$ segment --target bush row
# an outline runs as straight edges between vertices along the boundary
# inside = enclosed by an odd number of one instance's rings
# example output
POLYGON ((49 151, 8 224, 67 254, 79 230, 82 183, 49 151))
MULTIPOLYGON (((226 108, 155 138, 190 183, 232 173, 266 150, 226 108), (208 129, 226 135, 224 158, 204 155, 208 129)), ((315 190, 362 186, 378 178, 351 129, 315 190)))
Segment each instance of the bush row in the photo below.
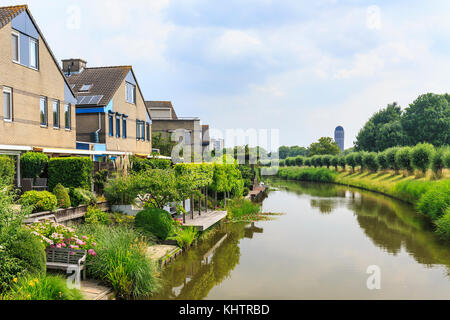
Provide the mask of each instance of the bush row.
POLYGON ((356 167, 360 167, 362 171, 367 170, 373 172, 380 170, 393 170, 397 172, 401 169, 410 175, 415 170, 419 170, 423 175, 430 167, 436 175, 441 176, 443 168, 450 168, 450 147, 445 147, 435 148, 430 144, 424 142, 413 147, 394 147, 378 153, 374 152, 354 152, 347 155, 341 155, 333 156, 329 155, 315 156, 306 158, 301 156, 280 161, 280 167, 289 166, 327 167, 335 167, 336 171, 340 167, 344 169, 348 166, 354 171, 356 167))

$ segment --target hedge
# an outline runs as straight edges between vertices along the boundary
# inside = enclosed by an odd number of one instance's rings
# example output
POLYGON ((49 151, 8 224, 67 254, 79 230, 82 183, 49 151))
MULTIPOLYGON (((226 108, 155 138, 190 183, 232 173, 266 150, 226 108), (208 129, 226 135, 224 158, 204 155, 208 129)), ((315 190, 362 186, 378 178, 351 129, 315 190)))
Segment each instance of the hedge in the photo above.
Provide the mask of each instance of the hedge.
POLYGON ((0 183, 4 183, 8 185, 9 185, 13 184, 14 180, 15 172, 15 165, 14 161, 11 157, 7 156, 0 156, 0 183))
POLYGON ((23 194, 20 199, 19 203, 24 206, 30 206, 33 208, 33 212, 37 212, 54 211, 57 207, 58 202, 56 196, 51 193, 47 191, 28 191, 23 194))
POLYGON ((80 188, 88 190, 91 190, 92 181, 93 163, 90 158, 82 157, 70 157, 66 158, 54 158, 49 160, 48 175, 49 175, 48 184, 51 191, 57 184, 61 184, 67 188, 80 188))
POLYGON ((136 173, 150 169, 166 169, 170 168, 172 164, 171 160, 165 159, 151 158, 153 159, 144 159, 133 156, 132 156, 130 160, 131 164, 131 170, 136 173))
POLYGON ((22 176, 25 178, 37 178, 43 173, 45 169, 48 164, 48 156, 42 153, 32 152, 27 152, 21 156, 21 164, 22 176))

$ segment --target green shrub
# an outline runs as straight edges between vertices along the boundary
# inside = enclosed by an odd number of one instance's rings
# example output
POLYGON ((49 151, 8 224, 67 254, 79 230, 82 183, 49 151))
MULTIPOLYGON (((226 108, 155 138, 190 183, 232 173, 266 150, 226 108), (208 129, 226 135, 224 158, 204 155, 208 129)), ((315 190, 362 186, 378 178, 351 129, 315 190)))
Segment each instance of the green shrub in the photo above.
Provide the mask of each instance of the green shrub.
POLYGON ((399 147, 393 147, 386 150, 385 151, 387 161, 389 168, 390 169, 395 171, 395 173, 398 173, 399 169, 396 159, 396 155, 399 149, 399 147))
POLYGON ((440 177, 442 174, 442 172, 445 167, 445 155, 448 150, 442 147, 437 149, 433 156, 431 160, 431 166, 432 170, 436 176, 440 177))
POLYGON ((351 153, 347 155, 345 159, 346 160, 346 164, 351 167, 353 172, 354 172, 357 165, 357 163, 355 157, 356 153, 351 153))
POLYGON ((108 174, 109 174, 108 170, 104 169, 102 170, 100 170, 95 173, 93 178, 94 184, 98 189, 103 189, 108 179, 108 174))
POLYGON ((363 166, 372 172, 377 172, 379 167, 379 165, 377 159, 377 153, 373 152, 368 152, 363 154, 363 166))
POLYGON ((92 185, 93 163, 90 158, 82 157, 70 157, 66 158, 53 158, 49 160, 48 173, 49 179, 48 181, 50 191, 59 183, 68 188, 80 188, 90 190, 92 185))
POLYGON ((279 166, 281 167, 285 167, 285 160, 279 160, 279 166))
POLYGON ((409 173, 411 173, 413 169, 411 161, 411 158, 412 148, 408 147, 403 147, 398 149, 395 155, 395 157, 396 167, 397 167, 402 170, 406 170, 409 173))
POLYGON ((421 170, 424 175, 430 166, 432 157, 433 157, 434 151, 434 147, 430 144, 426 143, 422 143, 417 145, 412 149, 411 156, 411 160, 412 164, 416 169, 421 170))
POLYGON ((21 164, 22 176, 25 178, 37 178, 43 173, 45 169, 48 164, 48 156, 42 153, 32 152, 27 152, 21 156, 21 164))
POLYGON ((311 159, 310 158, 306 158, 304 161, 304 165, 310 167, 311 165, 311 159))
POLYGON ((105 197, 110 205, 129 205, 134 204, 138 193, 134 190, 133 183, 133 179, 129 176, 118 176, 113 179, 110 179, 107 183, 105 187, 104 192, 105 197))
POLYGON ((420 199, 417 205, 418 210, 422 213, 428 216, 433 220, 439 219, 444 213, 450 205, 450 180, 444 180, 437 183, 432 186, 420 199))
POLYGON ((156 272, 156 267, 153 261, 146 256, 147 247, 148 245, 135 230, 123 227, 110 227, 102 225, 89 225, 83 227, 82 232, 90 234, 97 240, 96 257, 91 258, 89 262, 88 273, 92 278, 101 280, 113 288, 118 298, 127 299, 132 299, 149 297, 159 289, 159 282, 156 272))
POLYGON ((7 156, 0 156, 0 181, 6 184, 7 185, 12 185, 14 181, 15 171, 15 165, 14 161, 11 157, 7 156))
POLYGON ((171 160, 165 159, 156 159, 158 158, 150 159, 144 159, 133 156, 132 156, 130 160, 131 164, 131 171, 137 173, 148 170, 149 169, 169 169, 172 165, 172 164, 171 160))
POLYGON ((97 201, 95 195, 90 191, 80 188, 71 188, 69 191, 70 200, 72 206, 77 207, 81 205, 95 205, 97 201))
POLYGON ((115 212, 110 215, 110 219, 112 224, 120 226, 124 226, 130 228, 134 227, 135 223, 134 222, 135 218, 134 216, 130 216, 122 213, 116 212, 115 212))
POLYGON ((150 208, 142 211, 137 214, 135 218, 135 226, 139 229, 146 233, 154 235, 161 240, 166 240, 172 231, 173 225, 173 220, 170 214, 166 211, 161 209, 155 208, 150 208))
POLYGON ((67 190, 63 185, 59 184, 57 184, 53 190, 54 191, 52 193, 56 196, 57 200, 57 206, 60 208, 68 208, 71 206, 71 202, 69 194, 67 190))
POLYGON ((17 279, 26 275, 27 273, 25 262, 17 258, 10 255, 9 253, 2 249, 0 252, 0 294, 5 292, 10 289, 11 285, 14 283, 14 279, 17 279))
POLYGON ((58 202, 56 196, 51 193, 47 191, 28 191, 23 194, 20 199, 20 204, 26 206, 30 206, 33 208, 33 212, 54 211, 57 207, 58 202))
POLYGON ((85 216, 85 223, 90 224, 98 224, 109 225, 111 222, 108 213, 101 210, 94 206, 89 206, 87 210, 87 212, 85 216))
POLYGON ((22 261, 24 267, 30 275, 37 276, 42 276, 46 274, 46 258, 45 247, 39 238, 34 235, 28 230, 23 229, 18 232, 18 235, 15 241, 12 241, 8 249, 10 255, 22 261))
POLYGON ((379 152, 377 156, 377 160, 380 168, 381 170, 385 170, 389 169, 389 164, 387 159, 386 152, 379 152))
POLYGON ((334 166, 336 171, 338 170, 339 162, 339 156, 333 156, 330 161, 330 165, 334 166))
POLYGON ((323 166, 322 165, 322 157, 318 155, 316 155, 311 158, 311 162, 312 164, 315 168, 323 166))
POLYGON ((337 172, 333 171, 323 168, 283 168, 278 171, 278 176, 286 179, 302 181, 323 182, 334 182, 338 174, 337 172))
POLYGON ((295 162, 297 166, 302 166, 304 162, 304 157, 300 156, 298 156, 295 158, 295 162))
POLYGON ((436 182, 415 180, 408 180, 404 181, 394 184, 392 191, 395 196, 408 202, 414 204, 418 202, 422 195, 423 195, 429 190, 435 186, 436 182))
POLYGON ((4 300, 37 300, 41 301, 58 300, 83 300, 83 297, 81 293, 78 289, 69 289, 67 286, 67 280, 61 276, 52 275, 48 275, 35 278, 30 276, 19 278, 17 283, 12 286, 11 290, 0 298, 4 300))
POLYGON ((339 167, 340 165, 342 169, 345 170, 346 168, 346 157, 344 156, 339 156, 338 159, 339 167))
POLYGON ((327 167, 328 170, 331 165, 332 156, 330 155, 326 155, 322 156, 322 165, 327 167))
POLYGON ((450 240, 450 208, 447 208, 444 214, 436 221, 435 220, 437 234, 442 238, 446 240, 450 240))
POLYGON ((354 159, 356 166, 360 166, 362 171, 364 170, 364 166, 363 159, 364 152, 360 151, 362 152, 355 152, 354 155, 354 159))

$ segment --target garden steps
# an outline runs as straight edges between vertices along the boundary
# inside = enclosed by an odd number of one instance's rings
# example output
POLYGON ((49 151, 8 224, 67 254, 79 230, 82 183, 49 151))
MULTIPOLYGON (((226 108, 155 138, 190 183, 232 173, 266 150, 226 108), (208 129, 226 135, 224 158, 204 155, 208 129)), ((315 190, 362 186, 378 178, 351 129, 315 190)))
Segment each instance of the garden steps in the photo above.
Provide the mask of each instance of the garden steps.
POLYGON ((81 281, 81 286, 80 290, 84 296, 85 300, 112 300, 113 298, 113 292, 111 288, 106 287, 102 285, 97 281, 91 280, 84 280, 86 281, 81 281))

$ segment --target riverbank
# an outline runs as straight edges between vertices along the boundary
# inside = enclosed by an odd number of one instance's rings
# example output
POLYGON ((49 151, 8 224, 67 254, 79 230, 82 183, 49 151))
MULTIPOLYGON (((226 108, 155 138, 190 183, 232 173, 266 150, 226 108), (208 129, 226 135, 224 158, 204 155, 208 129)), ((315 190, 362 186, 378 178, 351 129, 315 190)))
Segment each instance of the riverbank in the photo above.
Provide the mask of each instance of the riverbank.
POLYGON ((288 167, 279 169, 278 176, 282 178, 301 181, 311 181, 333 183, 359 188, 380 193, 409 203, 415 206, 416 211, 429 217, 435 225, 437 233, 444 239, 450 240, 450 181, 447 177, 448 173, 443 174, 444 178, 439 180, 432 180, 430 176, 425 176, 421 178, 416 178, 413 176, 407 176, 389 171, 374 173, 357 171, 355 172, 345 170, 339 171, 323 168, 314 168, 288 167))

